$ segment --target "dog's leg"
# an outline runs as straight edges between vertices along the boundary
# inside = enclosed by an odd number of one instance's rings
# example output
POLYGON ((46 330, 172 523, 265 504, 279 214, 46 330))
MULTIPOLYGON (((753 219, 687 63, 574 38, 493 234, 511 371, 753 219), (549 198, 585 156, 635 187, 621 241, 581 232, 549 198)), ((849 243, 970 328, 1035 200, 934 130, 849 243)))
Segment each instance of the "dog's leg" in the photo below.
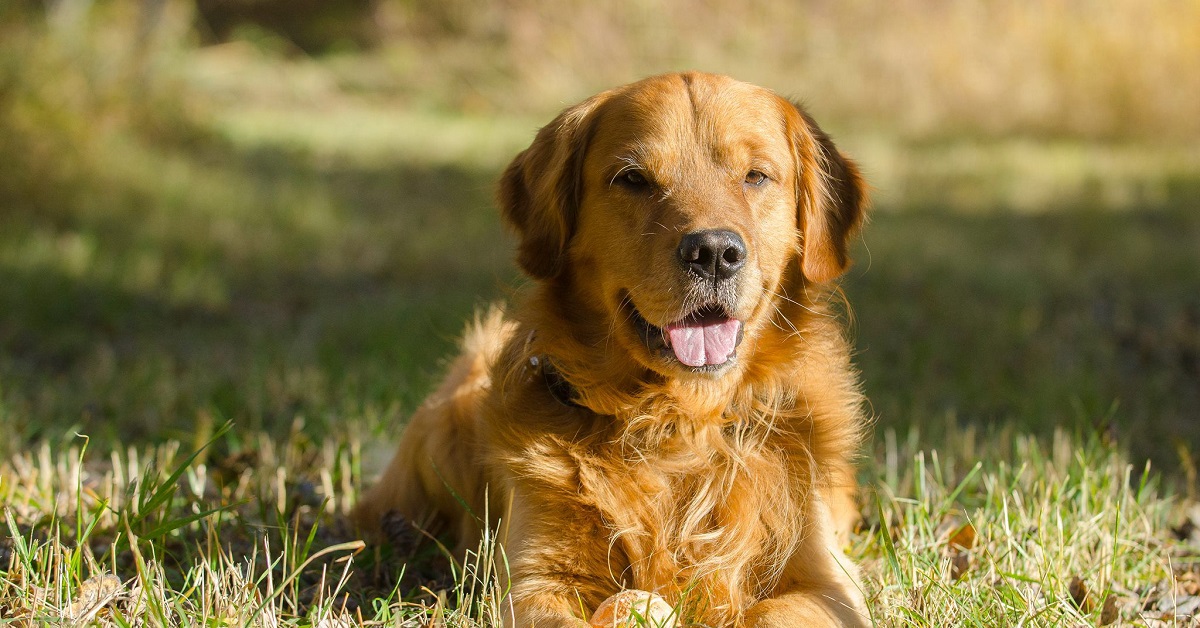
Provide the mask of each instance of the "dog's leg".
POLYGON ((861 519, 861 515, 858 504, 858 489, 853 467, 846 465, 837 465, 831 478, 832 482, 825 494, 825 499, 829 507, 834 533, 839 546, 844 547, 848 544, 850 538, 861 519))
MULTIPOLYGON (((814 558, 808 562, 807 571, 823 571, 827 581, 807 580, 796 582, 774 596, 756 603, 747 612, 744 625, 750 628, 791 628, 799 626, 832 626, 854 628, 870 626, 870 620, 858 583, 842 570, 855 568, 846 558, 830 556, 827 561, 814 558)), ((840 549, 830 548, 839 553, 840 549)))
POLYGON ((820 500, 816 500, 813 505, 810 533, 796 554, 801 560, 793 559, 785 571, 784 578, 774 595, 753 605, 746 614, 745 625, 750 628, 789 628, 799 626, 822 626, 863 627, 870 625, 857 567, 843 553, 829 507, 820 500))
POLYGON ((513 588, 503 606, 505 628, 585 628, 589 625, 583 618, 590 617, 602 601, 621 588, 612 574, 621 570, 620 565, 610 565, 610 560, 621 561, 620 555, 608 549, 609 532, 603 527, 597 514, 569 499, 555 500, 552 492, 538 488, 523 491, 517 488, 508 521, 501 528, 513 588))
POLYGON ((371 488, 362 495, 351 513, 351 518, 360 530, 369 533, 377 533, 386 514, 395 512, 422 529, 435 532, 446 525, 450 513, 443 512, 430 492, 427 480, 434 472, 435 463, 433 457, 441 452, 430 450, 426 441, 433 426, 443 423, 437 412, 424 409, 415 414, 402 434, 396 451, 386 468, 371 488))
POLYGON ((374 486, 363 495, 351 514, 352 519, 364 532, 378 532, 382 516, 393 510, 425 530, 436 533, 448 528, 456 537, 459 550, 474 548, 478 542, 485 508, 483 502, 485 479, 476 455, 476 438, 481 399, 488 383, 486 356, 467 351, 455 360, 445 380, 413 416, 403 433, 394 456, 374 486))
POLYGON ((870 625, 869 619, 863 616, 861 611, 851 606, 849 601, 840 595, 840 591, 831 588, 827 590, 809 590, 787 594, 762 601, 753 606, 747 614, 745 625, 751 628, 792 628, 804 626, 841 627, 865 627, 870 625))

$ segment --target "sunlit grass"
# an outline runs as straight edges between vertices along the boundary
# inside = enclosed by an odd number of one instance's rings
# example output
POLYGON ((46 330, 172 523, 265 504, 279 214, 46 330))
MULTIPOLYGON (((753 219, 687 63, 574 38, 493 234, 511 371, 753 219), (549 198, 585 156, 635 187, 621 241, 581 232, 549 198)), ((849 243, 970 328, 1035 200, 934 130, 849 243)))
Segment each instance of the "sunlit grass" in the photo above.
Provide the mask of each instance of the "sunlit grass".
MULTIPOLYGON (((45 446, 0 463, 0 493, 6 533, 0 543, 0 616, 13 621, 83 621, 105 626, 166 622, 188 625, 299 626, 379 625, 414 626, 440 620, 451 626, 499 626, 507 584, 502 550, 488 537, 464 564, 442 561, 448 575, 429 582, 404 576, 406 572, 430 573, 429 558, 391 557, 386 544, 367 551, 341 519, 361 484, 359 427, 317 442, 298 431, 284 441, 260 435, 231 454, 187 455, 178 443, 108 453, 85 450, 83 441, 61 448, 45 446)), ((1061 432, 1047 442, 1014 432, 990 434, 984 440, 969 430, 943 436, 940 449, 924 448, 916 431, 900 439, 890 431, 865 469, 864 526, 851 540, 850 553, 864 565, 866 593, 876 622, 888 626, 1109 624, 1158 620, 1185 594, 1179 579, 1193 578, 1195 547, 1171 532, 1183 520, 1181 506, 1152 469, 1132 464, 1120 450, 1093 437, 1070 437, 1061 432)))
POLYGON ((6 621, 113 626, 140 625, 339 626, 358 625, 365 620, 396 626, 426 625, 436 617, 463 626, 498 626, 503 596, 503 557, 489 535, 465 563, 453 562, 449 579, 432 591, 406 573, 403 562, 383 560, 378 547, 368 552, 342 519, 361 484, 358 429, 350 429, 346 438, 314 443, 297 430, 285 441, 259 434, 231 454, 213 455, 204 448, 184 456, 179 443, 98 454, 87 450, 86 441, 57 450, 47 445, 0 463, 0 501, 3 505, 4 534, 0 538, 0 618, 6 621))
POLYGON ((882 211, 915 210, 932 207, 951 210, 954 214, 1013 213, 1024 215, 1052 214, 1081 209, 1102 212, 1131 212, 1182 202, 1182 186, 1195 184, 1196 173, 1200 171, 1200 147, 1141 143, 1017 138, 987 139, 967 136, 930 141, 899 141, 893 136, 857 136, 851 131, 835 137, 843 148, 860 161, 871 185, 876 208, 882 211))
POLYGON ((446 165, 491 171, 500 167, 526 144, 539 126, 533 121, 461 116, 430 112, 399 111, 385 106, 357 104, 347 104, 323 112, 323 125, 311 125, 311 112, 281 107, 230 111, 221 113, 215 121, 214 127, 236 145, 260 148, 273 147, 310 154, 318 160, 350 160, 357 164, 417 163, 432 167, 446 165))
POLYGON ((889 432, 878 464, 872 534, 855 540, 873 586, 874 603, 881 625, 1099 625, 1160 620, 1162 598, 1176 595, 1177 575, 1188 572, 1187 561, 1196 549, 1176 540, 1170 529, 1182 519, 1177 502, 1164 496, 1159 477, 1150 467, 1131 464, 1125 455, 1094 437, 1072 438, 1061 432, 1046 442, 1013 432, 992 434, 982 439, 972 430, 947 435, 944 448, 912 452, 912 439, 901 443, 889 432))

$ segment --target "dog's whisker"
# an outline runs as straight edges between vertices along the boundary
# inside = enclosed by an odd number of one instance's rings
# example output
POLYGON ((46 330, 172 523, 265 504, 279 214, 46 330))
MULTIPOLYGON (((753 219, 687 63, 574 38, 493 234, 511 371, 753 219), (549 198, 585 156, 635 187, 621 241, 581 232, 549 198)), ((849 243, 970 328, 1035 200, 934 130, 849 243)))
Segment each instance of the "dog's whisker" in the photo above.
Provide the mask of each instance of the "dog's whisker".
MULTIPOLYGON (((811 307, 793 299, 783 293, 767 290, 768 294, 775 297, 795 305, 800 308, 811 314, 827 318, 834 318, 833 314, 816 310, 811 307)), ((806 294, 807 296, 807 288, 805 288, 806 294)))

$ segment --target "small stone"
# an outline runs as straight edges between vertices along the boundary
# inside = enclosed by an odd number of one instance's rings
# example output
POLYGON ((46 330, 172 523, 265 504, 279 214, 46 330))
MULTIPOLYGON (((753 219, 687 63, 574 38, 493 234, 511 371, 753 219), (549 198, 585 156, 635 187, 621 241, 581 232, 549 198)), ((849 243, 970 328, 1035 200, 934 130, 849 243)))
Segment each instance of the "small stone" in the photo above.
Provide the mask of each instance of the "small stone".
POLYGON ((659 595, 644 591, 631 589, 622 591, 602 602, 588 622, 592 628, 677 628, 681 625, 674 609, 659 595))
POLYGON ((114 600, 123 592, 124 588, 119 578, 110 574, 97 574, 82 583, 72 604, 70 610, 71 618, 78 621, 84 619, 90 614, 114 600))

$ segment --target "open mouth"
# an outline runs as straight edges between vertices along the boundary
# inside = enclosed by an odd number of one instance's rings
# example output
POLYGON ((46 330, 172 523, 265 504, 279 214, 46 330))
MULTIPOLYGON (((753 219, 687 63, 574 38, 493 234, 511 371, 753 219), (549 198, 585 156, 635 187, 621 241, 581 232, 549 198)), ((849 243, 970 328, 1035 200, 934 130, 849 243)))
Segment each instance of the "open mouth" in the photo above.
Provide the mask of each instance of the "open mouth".
POLYGON ((640 335, 652 353, 656 351, 689 367, 699 370, 714 370, 732 361, 743 336, 742 322, 728 315, 725 309, 716 305, 709 305, 700 308, 679 320, 660 328, 649 323, 634 310, 635 322, 640 335))

